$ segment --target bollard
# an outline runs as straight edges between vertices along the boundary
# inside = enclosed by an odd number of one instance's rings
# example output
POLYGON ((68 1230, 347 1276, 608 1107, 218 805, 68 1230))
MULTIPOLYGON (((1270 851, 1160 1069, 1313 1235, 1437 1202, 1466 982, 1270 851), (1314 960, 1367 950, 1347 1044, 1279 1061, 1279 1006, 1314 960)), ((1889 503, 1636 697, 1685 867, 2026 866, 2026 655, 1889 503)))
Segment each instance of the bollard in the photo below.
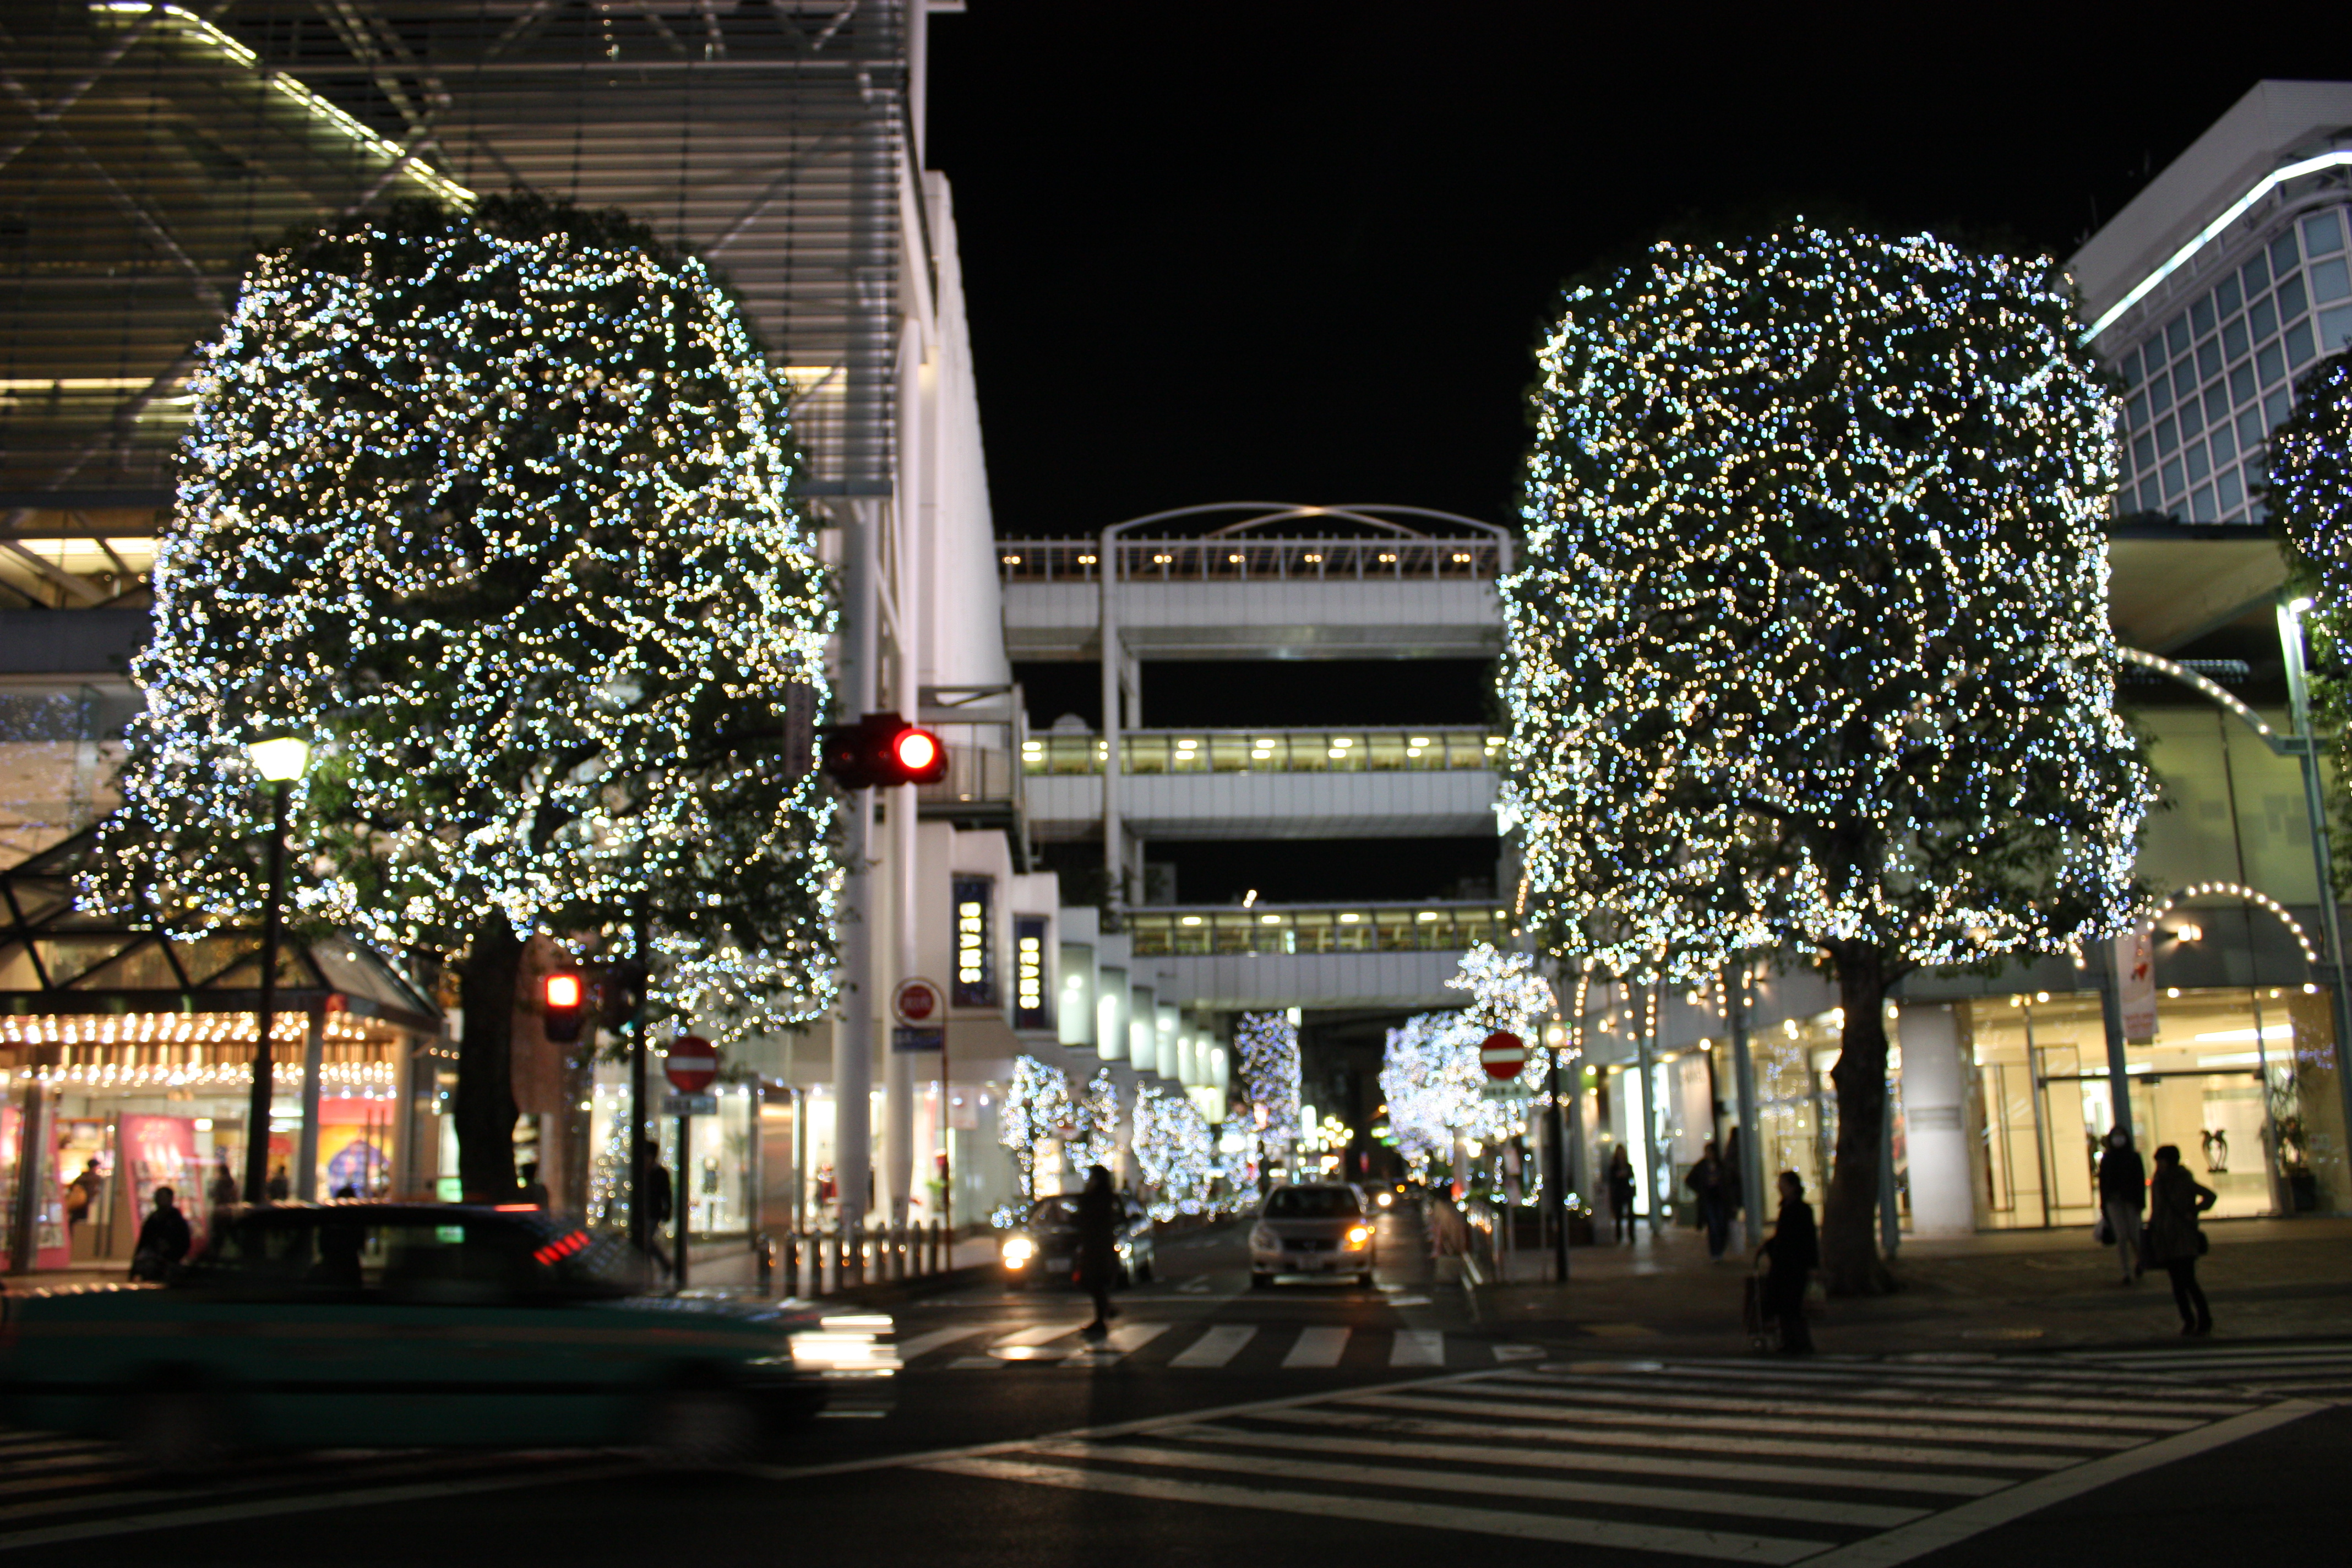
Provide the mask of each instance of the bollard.
POLYGON ((758 1291, 763 1298, 773 1295, 775 1248, 772 1241, 763 1232, 753 1237, 753 1249, 758 1291))
POLYGON ((933 1220, 930 1229, 929 1272, 936 1274, 945 1271, 945 1257, 944 1226, 941 1221, 933 1220))

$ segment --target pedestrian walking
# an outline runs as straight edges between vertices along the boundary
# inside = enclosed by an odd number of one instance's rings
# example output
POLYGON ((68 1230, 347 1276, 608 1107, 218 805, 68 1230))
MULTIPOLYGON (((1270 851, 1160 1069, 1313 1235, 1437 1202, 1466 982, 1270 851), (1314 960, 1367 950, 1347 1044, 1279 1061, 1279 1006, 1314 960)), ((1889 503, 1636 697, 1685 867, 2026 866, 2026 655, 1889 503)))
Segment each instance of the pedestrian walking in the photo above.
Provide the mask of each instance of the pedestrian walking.
POLYGON ((1099 1339, 1108 1333, 1108 1320, 1116 1314, 1108 1299, 1117 1267, 1117 1234, 1122 1209, 1108 1170, 1099 1163, 1090 1167, 1087 1183, 1077 1200, 1076 1216, 1076 1267, 1079 1284, 1092 1296, 1095 1310, 1094 1320, 1082 1331, 1087 1337, 1099 1339))
POLYGON ((1813 1348, 1804 1313, 1804 1299, 1811 1271, 1819 1265, 1818 1234, 1812 1211, 1805 1200, 1802 1180, 1794 1171, 1782 1171, 1778 1181, 1780 1204, 1773 1234, 1759 1251, 1769 1263, 1763 1289, 1767 1314, 1780 1321, 1781 1351, 1788 1353, 1809 1353, 1813 1348))
POLYGON ((2182 1164, 2179 1147, 2167 1143, 2155 1151, 2155 1172, 2148 1187, 2148 1213, 2145 1246, 2147 1259, 2167 1269, 2182 1322, 2181 1334, 2195 1337, 2209 1336, 2213 1326, 2209 1305, 2196 1276, 2196 1259, 2208 1249, 2208 1242, 2198 1217, 2217 1201, 2217 1194, 2197 1182, 2182 1164))
POLYGON ((144 1220, 135 1247, 129 1274, 133 1280, 161 1281, 167 1278, 170 1268, 185 1258, 192 1246, 192 1231, 185 1215, 177 1209, 174 1188, 164 1186, 155 1189, 152 1212, 144 1220))
POLYGON ((2109 1131, 2098 1166, 2097 1180, 2103 1222, 2119 1256, 2123 1285, 2131 1286, 2145 1269, 2145 1259, 2141 1258, 2142 1216, 2147 1202, 2147 1174, 2143 1162, 2131 1142, 2127 1130, 2119 1124, 2109 1131))
POLYGON ((286 1164, 280 1163, 268 1179, 265 1189, 268 1199, 273 1203, 287 1201, 290 1195, 290 1184, 286 1164))
POLYGON ((674 1194, 671 1175, 659 1162, 657 1147, 651 1139, 640 1139, 639 1157, 644 1168, 648 1224, 646 1230, 648 1249, 667 1278, 675 1279, 677 1273, 677 1262, 661 1237, 674 1213, 674 1194))
POLYGON ((1624 1145, 1621 1144, 1614 1151, 1605 1176, 1606 1191, 1612 1218, 1615 1241, 1632 1241, 1634 1216, 1633 1203, 1635 1185, 1633 1172, 1629 1154, 1624 1145))
POLYGON ((1725 1197, 1724 1165, 1714 1140, 1705 1142, 1700 1158, 1685 1175, 1685 1186, 1692 1192, 1696 1202, 1700 1221, 1706 1231, 1710 1261, 1720 1261, 1727 1243, 1729 1229, 1729 1209, 1725 1197))
POLYGON ((78 1226, 88 1218, 96 1206, 103 1181, 97 1158, 88 1159, 85 1168, 68 1184, 65 1195, 67 1223, 69 1230, 78 1226))

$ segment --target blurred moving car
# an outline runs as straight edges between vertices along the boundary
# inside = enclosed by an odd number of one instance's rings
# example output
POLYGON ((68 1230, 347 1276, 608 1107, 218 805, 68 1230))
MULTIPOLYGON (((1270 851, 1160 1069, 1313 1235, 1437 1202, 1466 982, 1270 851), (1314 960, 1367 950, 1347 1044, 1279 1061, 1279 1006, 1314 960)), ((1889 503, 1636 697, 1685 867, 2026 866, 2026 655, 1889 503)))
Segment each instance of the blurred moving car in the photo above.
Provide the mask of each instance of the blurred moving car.
MULTIPOLYGON (((1070 1283, 1074 1277, 1076 1255, 1076 1194, 1035 1199, 1025 1220, 1001 1239, 999 1254, 1002 1275, 1009 1288, 1022 1289, 1034 1282, 1070 1283)), ((1153 1279, 1156 1268, 1155 1225, 1139 1200, 1121 1194, 1121 1222, 1116 1238, 1118 1263, 1117 1285, 1123 1286, 1153 1279)))
POLYGON ((1373 1285, 1377 1254, 1373 1223, 1358 1191, 1351 1184, 1289 1184, 1270 1192, 1249 1237, 1252 1288, 1267 1289, 1278 1276, 1353 1274, 1361 1285, 1373 1285))
POLYGON ((158 1469, 197 1469, 245 1446, 634 1447, 672 1464, 714 1464, 746 1456, 845 1393, 871 1401, 897 1366, 887 1316, 824 1312, 812 1305, 647 1295, 646 1260, 614 1233, 588 1230, 542 1210, 453 1205, 346 1203, 234 1210, 212 1244, 163 1285, 88 1286, 0 1297, 0 1420, 77 1435, 121 1437, 158 1469))

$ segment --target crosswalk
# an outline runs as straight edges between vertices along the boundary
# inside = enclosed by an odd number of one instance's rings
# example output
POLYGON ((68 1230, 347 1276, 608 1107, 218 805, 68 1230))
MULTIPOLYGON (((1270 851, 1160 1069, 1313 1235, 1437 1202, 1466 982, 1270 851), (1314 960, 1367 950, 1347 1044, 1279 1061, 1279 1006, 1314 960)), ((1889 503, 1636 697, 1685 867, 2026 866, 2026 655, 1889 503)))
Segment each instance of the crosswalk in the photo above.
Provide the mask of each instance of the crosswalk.
POLYGON ((1529 1349, 1440 1331, 1370 1329, 1321 1325, 1299 1327, 1212 1321, 1117 1321, 1100 1342, 1082 1335, 1083 1319, 1005 1328, 1003 1324, 961 1323, 908 1334, 897 1346, 900 1366, 915 1370, 992 1371, 1016 1365, 1056 1365, 1075 1370, 1121 1360, 1182 1370, 1415 1369, 1423 1371, 1489 1367, 1541 1353, 1529 1349))
POLYGON ((2336 1404, 2352 1404, 2352 1342, 2234 1345, 2208 1342, 2157 1351, 2074 1352, 2065 1359, 2154 1378, 2177 1379, 2336 1404))
POLYGON ((111 1443, 39 1433, 0 1430, 0 1551, 100 1540, 232 1520, 320 1511, 369 1504, 428 1503, 462 1495, 625 1474, 630 1467, 607 1456, 568 1452, 483 1454, 459 1450, 347 1450, 278 1454, 187 1486, 147 1480, 121 1447, 111 1443))
POLYGON ((1692 1559, 1769 1563, 1897 1563, 2130 1473, 2193 1454, 2308 1413, 2314 1406, 2258 1393, 2147 1378, 2137 1369, 2045 1357, 1948 1364, 1822 1361, 1784 1364, 1721 1361, 1526 1364, 1368 1386, 925 1458, 917 1468, 945 1475, 1162 1502, 1371 1522, 1692 1559))

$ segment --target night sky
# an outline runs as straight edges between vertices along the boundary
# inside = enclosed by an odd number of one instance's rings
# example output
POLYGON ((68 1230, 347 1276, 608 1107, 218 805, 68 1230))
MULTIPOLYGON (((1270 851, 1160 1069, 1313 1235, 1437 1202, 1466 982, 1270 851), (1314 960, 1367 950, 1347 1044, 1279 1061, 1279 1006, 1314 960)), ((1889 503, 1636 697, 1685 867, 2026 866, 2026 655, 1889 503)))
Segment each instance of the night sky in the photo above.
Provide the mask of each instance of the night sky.
POLYGON ((1531 345, 1561 279, 1644 243, 1668 224, 1722 224, 1795 209, 2066 253, 2261 77, 2352 78, 2352 36, 2339 7, 1732 7, 1549 3, 1146 5, 1129 0, 971 0, 969 13, 934 16, 929 158, 954 186, 999 533, 1078 533, 1159 508, 1228 499, 1404 502, 1508 521, 1525 437, 1521 409, 1531 345))

